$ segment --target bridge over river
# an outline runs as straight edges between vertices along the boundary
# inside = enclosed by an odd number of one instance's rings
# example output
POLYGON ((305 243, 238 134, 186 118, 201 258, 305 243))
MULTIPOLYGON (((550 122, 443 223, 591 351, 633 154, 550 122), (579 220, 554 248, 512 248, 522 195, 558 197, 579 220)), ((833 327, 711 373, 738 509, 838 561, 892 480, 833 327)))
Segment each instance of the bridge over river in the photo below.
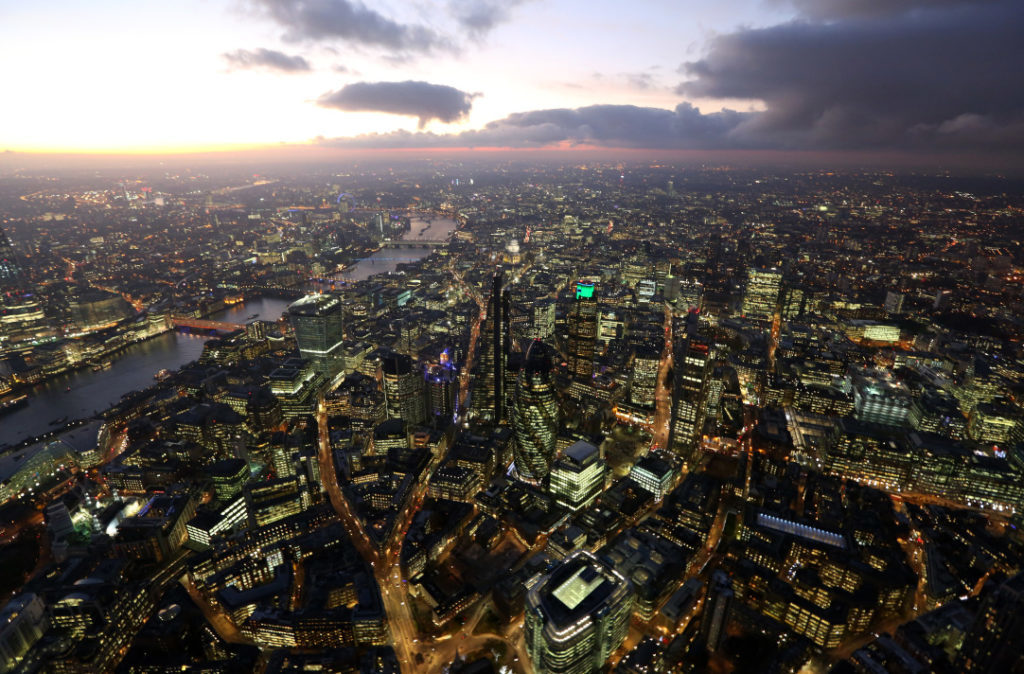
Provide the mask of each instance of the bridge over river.
POLYGON ((172 316, 170 320, 176 329, 182 328, 207 331, 230 332, 245 328, 245 325, 235 323, 202 319, 187 317, 172 316))

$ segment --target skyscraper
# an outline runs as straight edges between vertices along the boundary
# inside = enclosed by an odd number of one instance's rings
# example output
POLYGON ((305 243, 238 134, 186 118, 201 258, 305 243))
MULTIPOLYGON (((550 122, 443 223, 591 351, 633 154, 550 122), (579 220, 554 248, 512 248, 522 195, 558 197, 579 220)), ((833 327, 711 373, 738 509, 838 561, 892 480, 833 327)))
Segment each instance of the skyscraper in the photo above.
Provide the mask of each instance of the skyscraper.
POLYGON ((445 427, 451 423, 457 408, 459 383, 457 370, 448 360, 440 364, 432 365, 427 371, 426 376, 427 396, 429 403, 429 417, 440 427, 445 427))
POLYGON ((709 345, 694 336, 682 343, 675 356, 676 384, 674 393, 672 426, 671 431, 671 448, 691 466, 696 461, 698 448, 706 414, 710 352, 709 345))
POLYGON ((630 399, 633 404, 649 408, 654 407, 661 355, 657 348, 646 345, 641 345, 636 350, 633 362, 630 389, 630 399))
POLYGON ((288 307, 289 319, 294 330, 301 356, 310 361, 315 369, 329 378, 339 373, 342 369, 343 357, 342 345, 344 321, 341 300, 339 296, 331 294, 315 294, 304 297, 288 307))
POLYGON ((27 346, 40 339, 54 337, 57 331, 53 321, 47 319, 41 305, 30 288, 26 287, 28 281, 5 232, 0 227, 0 348, 16 345, 27 346))
POLYGON ((782 276, 781 272, 775 269, 750 268, 747 273, 747 278, 742 305, 742 313, 745 317, 764 320, 772 320, 780 297, 782 276))
POLYGON ((423 378, 420 370, 415 367, 411 357, 403 354, 393 353, 385 357, 382 362, 383 386, 387 415, 389 419, 400 419, 411 425, 422 424, 426 419, 426 404, 423 378))
POLYGON ((609 657, 622 643, 628 631, 634 595, 631 583, 620 574, 600 561, 589 552, 579 551, 569 556, 533 586, 526 595, 525 626, 526 647, 535 672, 539 674, 587 674, 600 671, 609 657))
POLYGON ((509 299, 508 292, 503 290, 503 274, 499 271, 494 275, 488 305, 487 320, 481 328, 481 350, 477 384, 475 389, 473 406, 479 416, 496 424, 502 423, 506 418, 504 381, 507 357, 510 347, 509 324, 509 299))
POLYGON ((558 503, 574 511, 578 511, 593 502, 603 489, 607 468, 598 448, 593 444, 583 441, 577 441, 566 449, 551 469, 549 480, 549 491, 558 503))
POLYGON ((539 481, 547 475, 556 450, 556 437, 559 425, 559 409, 551 372, 551 361, 547 346, 539 341, 533 341, 528 349, 523 367, 518 379, 514 405, 510 415, 516 440, 515 461, 517 475, 528 481, 539 481))
POLYGON ((574 377, 588 379, 593 375, 593 363, 598 323, 598 307, 594 284, 582 281, 577 283, 575 296, 567 318, 569 370, 574 377))
POLYGON ((544 340, 549 339, 554 335, 555 321, 555 302, 549 299, 540 299, 535 302, 532 307, 532 312, 530 337, 544 340))
POLYGON ((0 293, 6 294, 15 290, 20 286, 21 276, 21 272, 20 267, 17 262, 13 248, 4 230, 0 227, 0 293))

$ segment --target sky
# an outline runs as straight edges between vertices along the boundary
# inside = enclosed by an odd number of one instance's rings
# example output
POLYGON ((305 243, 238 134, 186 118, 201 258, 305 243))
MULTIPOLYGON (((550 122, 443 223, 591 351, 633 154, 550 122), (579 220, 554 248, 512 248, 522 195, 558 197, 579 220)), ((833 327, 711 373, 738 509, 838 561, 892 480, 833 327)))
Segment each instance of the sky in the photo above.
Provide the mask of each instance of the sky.
POLYGON ((377 0, 131 0, 0 0, 0 152, 158 153, 303 146, 357 150, 424 148, 599 148, 720 151, 899 153, 923 156, 1018 157, 1024 148, 1024 2, 1020 0, 609 0, 377 0))

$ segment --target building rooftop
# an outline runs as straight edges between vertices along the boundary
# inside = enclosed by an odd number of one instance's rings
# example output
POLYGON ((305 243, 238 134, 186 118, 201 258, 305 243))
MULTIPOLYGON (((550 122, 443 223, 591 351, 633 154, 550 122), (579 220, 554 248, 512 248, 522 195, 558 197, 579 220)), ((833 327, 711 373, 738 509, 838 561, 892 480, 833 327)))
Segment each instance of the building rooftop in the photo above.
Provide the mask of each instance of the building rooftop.
POLYGON ((339 297, 335 295, 325 294, 315 294, 313 295, 308 295, 295 302, 288 307, 289 314, 293 316, 322 316, 333 311, 341 306, 341 301, 339 297))

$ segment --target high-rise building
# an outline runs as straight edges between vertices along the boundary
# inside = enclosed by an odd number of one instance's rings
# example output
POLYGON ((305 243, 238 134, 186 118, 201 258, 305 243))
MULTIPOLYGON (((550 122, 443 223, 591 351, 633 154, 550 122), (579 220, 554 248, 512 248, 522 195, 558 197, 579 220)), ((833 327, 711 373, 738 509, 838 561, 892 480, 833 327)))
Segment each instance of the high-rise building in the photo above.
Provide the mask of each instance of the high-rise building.
POLYGON ((710 348, 708 344, 695 337, 690 337, 675 356, 676 382, 674 394, 671 436, 671 448, 691 466, 698 457, 698 450, 706 413, 709 374, 710 348))
POLYGON ((0 349, 15 345, 29 346, 43 339, 52 339, 57 333, 56 329, 46 317, 40 304, 35 295, 26 285, 28 281, 18 261, 12 246, 5 232, 0 227, 0 349))
POLYGON ((780 297, 782 278, 781 272, 775 269, 768 269, 750 268, 747 273, 747 278, 742 305, 742 313, 745 317, 770 321, 774 316, 780 297))
POLYGON ((628 631, 634 595, 631 583, 614 569, 610 568, 587 551, 578 551, 562 561, 530 589, 526 596, 525 627, 526 647, 535 672, 539 674, 586 674, 601 671, 609 657, 622 643, 628 631))
POLYGON ((53 338, 57 333, 51 322, 47 320, 42 307, 33 295, 15 289, 6 294, 0 294, 0 348, 11 345, 31 346, 32 343, 53 338))
POLYGON ((525 353, 514 351, 510 351, 507 355, 504 376, 504 392, 505 396, 504 407, 506 420, 510 422, 509 417, 510 411, 514 405, 518 379, 524 363, 525 353))
POLYGON ((331 294, 315 294, 304 297, 288 307, 289 319, 294 330, 301 357, 311 362, 316 370, 329 378, 339 373, 342 369, 343 355, 343 336, 344 320, 341 297, 331 294))
POLYGON ((630 478, 646 491, 650 492, 656 500, 661 500, 668 494, 676 474, 676 470, 669 461, 662 458, 660 452, 650 454, 638 460, 631 469, 629 474, 630 478))
POLYGON ((683 279, 678 281, 678 295, 676 301, 676 307, 681 311, 700 311, 703 305, 703 296, 704 292, 703 285, 695 280, 687 280, 683 279))
POLYGON ((493 276, 491 293, 489 298, 487 318, 481 328, 480 336, 481 346, 479 366, 475 389, 473 407, 479 417, 497 424, 502 423, 506 419, 504 381, 507 356, 510 349, 509 318, 509 308, 510 302, 508 292, 503 290, 503 275, 500 271, 493 276))
POLYGON ((550 299, 539 299, 532 305, 531 328, 530 337, 543 340, 547 340, 553 338, 555 327, 555 310, 556 306, 554 301, 550 299))
POLYGON ((451 362, 447 361, 440 364, 430 366, 426 374, 426 383, 429 408, 429 417, 440 427, 444 427, 451 423, 457 410, 459 385, 458 372, 451 362))
POLYGON ((613 307, 609 307, 598 312, 598 329, 597 340, 603 347, 607 346, 610 342, 616 339, 621 339, 624 333, 625 323, 623 315, 613 307))
POLYGON ((551 371, 551 361, 547 346, 538 340, 530 344, 518 381, 514 405, 510 415, 516 441, 515 456, 516 474, 527 481, 540 481, 547 475, 556 450, 556 438, 559 426, 559 408, 551 371))
POLYGON ((300 513, 308 503, 309 497, 304 492, 301 479, 296 475, 257 482, 248 482, 243 489, 250 526, 255 527, 267 525, 300 513))
POLYGON ((654 407, 661 355, 656 348, 649 346, 639 346, 636 351, 633 362, 632 371, 632 378, 630 388, 630 399, 633 404, 649 408, 654 407))
POLYGON ((205 469, 206 474, 213 484, 215 498, 219 501, 226 503, 241 493, 246 482, 250 479, 251 475, 248 463, 242 459, 234 458, 227 458, 212 464, 205 469))
POLYGON ((20 287, 21 281, 21 270, 16 258, 13 248, 4 230, 0 227, 0 294, 5 294, 14 291, 20 287))
POLYGON ((782 294, 781 309, 781 317, 787 320, 802 317, 807 309, 807 303, 809 298, 806 290, 799 286, 789 286, 787 285, 782 294))
POLYGON ((904 294, 894 291, 887 291, 884 303, 884 310, 890 314, 901 314, 904 300, 904 294))
POLYGON ((966 635, 956 664, 958 671, 969 673, 994 672, 1015 672, 1024 671, 1024 650, 1020 647, 1024 637, 1024 574, 1018 574, 1005 582, 989 594, 978 611, 973 625, 966 635))
POLYGON ((594 284, 582 281, 577 283, 575 295, 567 318, 569 370, 574 377, 588 379, 592 376, 595 345, 597 340, 598 318, 598 305, 594 284))
POLYGON ((392 352, 382 360, 383 388, 388 419, 400 419, 411 425, 423 424, 426 420, 425 382, 422 375, 409 356, 392 352))
POLYGON ((723 570, 716 570, 713 574, 709 586, 702 619, 700 632, 705 642, 707 650, 711 652, 717 651, 725 637, 726 629, 725 629, 734 595, 728 575, 723 570))
POLYGON ((584 441, 578 441, 568 447, 552 467, 549 477, 549 491, 559 504, 576 512, 589 505, 603 490, 607 467, 597 446, 584 441))

